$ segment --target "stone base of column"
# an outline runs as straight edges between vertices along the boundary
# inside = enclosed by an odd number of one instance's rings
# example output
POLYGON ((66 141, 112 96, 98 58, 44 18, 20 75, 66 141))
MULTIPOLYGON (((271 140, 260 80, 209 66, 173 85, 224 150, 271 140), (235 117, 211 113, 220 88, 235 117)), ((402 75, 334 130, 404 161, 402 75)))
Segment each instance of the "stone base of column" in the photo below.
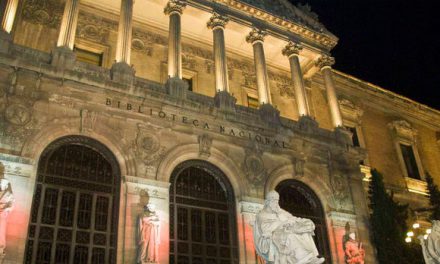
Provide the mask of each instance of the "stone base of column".
POLYGON ((237 99, 230 94, 226 91, 220 91, 215 94, 214 99, 214 103, 217 108, 219 108, 219 111, 224 112, 231 113, 235 113, 236 110, 235 107, 237 99))
POLYGON ((181 79, 177 77, 170 77, 165 84, 165 87, 168 94, 173 97, 181 99, 186 99, 186 95, 188 90, 188 83, 181 79))
POLYGON ((129 86, 130 86, 134 83, 135 77, 135 71, 131 66, 124 62, 118 62, 113 64, 110 70, 111 80, 115 82, 129 86))
POLYGON ((52 52, 52 59, 51 64, 56 67, 60 69, 71 69, 74 67, 76 60, 76 54, 70 49, 66 47, 56 47, 52 52))
POLYGON ((8 33, 2 30, 0 30, 0 53, 8 53, 9 51, 9 49, 12 44, 12 36, 8 33))
POLYGON ((299 129, 308 133, 311 133, 319 127, 319 126, 318 122, 309 116, 301 116, 298 121, 298 125, 299 129))
POLYGON ((340 126, 336 128, 335 129, 335 133, 337 141, 343 144, 353 146, 352 135, 352 134, 350 131, 345 128, 341 126, 340 126))
POLYGON ((261 104, 259 110, 261 120, 269 124, 274 125, 280 125, 280 112, 270 104, 261 104))

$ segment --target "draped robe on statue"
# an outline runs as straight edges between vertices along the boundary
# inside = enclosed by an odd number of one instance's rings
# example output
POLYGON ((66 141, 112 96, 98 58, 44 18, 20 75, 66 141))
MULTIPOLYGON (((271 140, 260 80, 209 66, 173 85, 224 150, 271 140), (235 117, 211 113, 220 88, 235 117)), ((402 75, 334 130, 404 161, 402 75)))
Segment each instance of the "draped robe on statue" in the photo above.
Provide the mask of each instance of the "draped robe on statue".
POLYGON ((257 214, 254 229, 254 233, 255 247, 258 254, 271 263, 278 264, 294 264, 317 263, 317 259, 318 251, 315 245, 313 238, 315 226, 311 220, 302 218, 295 217, 281 208, 278 213, 273 212, 261 211, 257 214))

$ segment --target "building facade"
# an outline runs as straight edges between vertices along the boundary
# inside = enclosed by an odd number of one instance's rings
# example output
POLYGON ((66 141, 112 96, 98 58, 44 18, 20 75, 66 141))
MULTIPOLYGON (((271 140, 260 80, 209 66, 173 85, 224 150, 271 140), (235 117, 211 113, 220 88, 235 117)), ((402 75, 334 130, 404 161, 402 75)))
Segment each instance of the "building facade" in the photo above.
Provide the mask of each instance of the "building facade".
POLYGON ((316 226, 315 242, 326 263, 345 263, 343 240, 348 231, 355 232, 366 253, 366 263, 376 263, 374 250, 370 238, 367 188, 370 168, 377 168, 384 176, 385 183, 399 201, 410 204, 415 219, 427 225, 421 209, 427 208, 425 173, 429 172, 436 182, 440 182, 440 112, 366 82, 333 69, 334 60, 329 53, 339 40, 321 24, 308 6, 294 5, 284 0, 257 1, 253 0, 169 0, 138 1, 128 0, 9 0, 1 2, 0 63, 0 177, 9 183, 0 196, 0 231, 5 239, 0 242, 2 263, 259 263, 254 247, 253 228, 256 213, 262 208, 265 193, 275 189, 281 194, 280 206, 295 215, 312 219, 316 226), (13 194, 15 200, 2 201, 4 193, 13 194))

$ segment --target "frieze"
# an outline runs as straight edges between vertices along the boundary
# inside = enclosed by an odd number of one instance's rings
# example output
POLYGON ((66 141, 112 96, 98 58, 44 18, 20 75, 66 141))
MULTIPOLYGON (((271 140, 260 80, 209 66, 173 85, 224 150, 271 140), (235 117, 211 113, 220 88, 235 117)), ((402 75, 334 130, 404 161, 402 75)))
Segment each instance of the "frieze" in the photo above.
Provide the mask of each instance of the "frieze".
POLYGON ((63 13, 64 7, 63 1, 55 0, 40 0, 38 1, 24 1, 23 11, 22 12, 23 19, 31 22, 35 24, 39 24, 47 26, 51 28, 57 28, 61 22, 61 18, 63 13))
POLYGON ((79 16, 76 35, 79 38, 90 39, 102 44, 102 43, 109 44, 109 36, 111 31, 116 31, 119 24, 115 21, 86 12, 81 12, 80 10, 79 16))
POLYGON ((136 105, 131 103, 114 100, 107 98, 105 104, 109 109, 114 108, 130 112, 134 114, 139 114, 146 115, 151 117, 169 121, 170 122, 178 123, 195 128, 220 134, 249 141, 253 141, 260 145, 268 146, 276 148, 289 149, 291 148, 285 140, 260 134, 260 133, 235 127, 229 127, 224 125, 220 125, 216 123, 212 123, 199 119, 183 115, 178 115, 160 110, 158 112, 157 110, 140 105, 136 105))

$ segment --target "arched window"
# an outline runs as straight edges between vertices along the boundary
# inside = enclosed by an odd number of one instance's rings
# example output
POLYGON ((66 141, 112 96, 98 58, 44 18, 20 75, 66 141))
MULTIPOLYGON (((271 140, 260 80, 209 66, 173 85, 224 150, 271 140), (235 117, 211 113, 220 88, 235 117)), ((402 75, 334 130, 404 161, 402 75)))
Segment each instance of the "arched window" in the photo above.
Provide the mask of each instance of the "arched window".
POLYGON ((182 163, 176 167, 171 177, 170 200, 170 264, 223 264, 238 263, 237 233, 235 211, 235 200, 231 185, 222 172, 217 168, 205 162, 193 160, 182 163))
POLYGON ((105 146, 90 138, 76 136, 62 138, 50 144, 42 154, 38 164, 37 177, 31 212, 26 249, 25 263, 50 264, 48 263, 67 264, 99 264, 116 263, 116 251, 118 216, 120 180, 119 168, 113 155, 105 146))
POLYGON ((307 218, 312 220, 316 226, 314 239, 321 256, 325 257, 327 263, 331 263, 331 258, 328 239, 325 217, 321 203, 315 193, 307 186, 299 181, 291 180, 286 180, 277 185, 276 190, 280 195, 280 199, 279 203, 281 208, 287 211, 296 217, 307 218))

